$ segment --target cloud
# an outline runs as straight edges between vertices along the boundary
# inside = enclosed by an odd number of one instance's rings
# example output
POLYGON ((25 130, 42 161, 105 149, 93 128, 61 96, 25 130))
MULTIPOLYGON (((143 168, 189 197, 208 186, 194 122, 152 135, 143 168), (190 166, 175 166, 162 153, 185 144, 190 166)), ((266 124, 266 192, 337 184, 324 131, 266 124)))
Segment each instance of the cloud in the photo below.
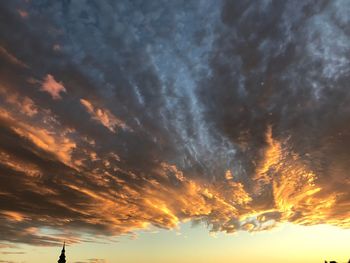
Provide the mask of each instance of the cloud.
POLYGON ((93 258, 89 259, 85 260, 87 261, 77 261, 74 263, 103 263, 108 262, 104 259, 93 258))
POLYGON ((80 99, 80 102, 85 108, 95 121, 99 122, 104 126, 110 130, 112 132, 116 132, 116 128, 128 129, 128 127, 124 122, 120 120, 112 114, 109 110, 101 108, 96 107, 89 101, 85 99, 80 99))
POLYGON ((38 113, 38 110, 33 100, 28 97, 24 96, 24 97, 20 96, 19 94, 15 92, 11 92, 9 88, 1 87, 0 85, 0 96, 2 97, 3 101, 3 102, 8 104, 8 106, 16 107, 18 109, 24 114, 30 117, 31 117, 38 113))
POLYGON ((76 146, 74 142, 65 136, 63 131, 60 135, 54 131, 43 128, 36 127, 26 124, 23 120, 19 121, 15 118, 8 112, 4 110, 0 110, 0 118, 3 122, 7 124, 10 129, 16 134, 21 137, 30 142, 36 147, 53 155, 59 160, 64 163, 68 164, 71 159, 71 152, 76 146))
POLYGON ((24 19, 27 18, 28 18, 29 15, 26 11, 22 10, 18 9, 20 10, 17 10, 19 15, 20 15, 20 17, 24 19))
POLYGON ((106 261, 107 260, 103 259, 91 258, 93 259, 88 259, 88 262, 95 263, 105 263, 106 261))
POLYGON ((133 235, 134 231, 152 226, 168 229, 176 228, 179 223, 189 221, 206 224, 210 232, 264 231, 286 222, 303 225, 326 224, 350 228, 349 160, 350 138, 349 134, 350 98, 347 84, 350 77, 349 37, 348 1, 329 2, 247 2, 240 4, 231 1, 209 2, 190 1, 185 4, 172 1, 162 5, 155 3, 136 4, 108 1, 81 5, 77 2, 1 3, 0 14, 9 22, 0 25, 0 37, 5 48, 0 49, 0 102, 0 229, 3 246, 21 243, 50 246, 65 240, 70 243, 83 242, 122 235, 133 235), (26 10, 30 15, 24 25, 16 10, 26 10), (15 58, 25 61, 31 67, 22 67, 15 58), (69 88, 69 96, 61 99, 62 94, 67 92, 65 86, 69 88), (55 101, 49 100, 42 91, 48 92, 55 101), (24 40, 31 48, 22 48, 24 40))
POLYGON ((6 59, 11 63, 18 66, 26 68, 28 68, 28 66, 23 62, 16 57, 12 54, 6 49, 4 47, 0 46, 0 53, 2 57, 6 59))
POLYGON ((41 86, 41 90, 49 93, 54 100, 61 99, 61 97, 60 93, 62 92, 66 92, 66 90, 62 83, 61 82, 57 82, 52 75, 48 74, 47 74, 43 81, 41 86))
POLYGON ((1 253, 0 251, 1 254, 6 255, 14 255, 25 254, 26 252, 17 251, 17 252, 2 251, 1 253))

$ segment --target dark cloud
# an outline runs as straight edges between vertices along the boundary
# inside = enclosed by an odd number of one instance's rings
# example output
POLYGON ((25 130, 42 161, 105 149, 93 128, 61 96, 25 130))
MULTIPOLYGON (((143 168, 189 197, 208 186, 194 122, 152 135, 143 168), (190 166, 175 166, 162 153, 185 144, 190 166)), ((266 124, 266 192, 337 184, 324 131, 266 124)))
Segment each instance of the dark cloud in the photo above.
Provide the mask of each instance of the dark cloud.
POLYGON ((240 3, 229 1, 37 1, 31 2, 13 1, 0 4, 0 223, 1 238, 4 242, 52 245, 64 239, 70 242, 88 241, 95 237, 128 234, 151 224, 163 228, 173 228, 181 221, 205 222, 212 231, 233 232, 239 230, 256 231, 270 229, 280 222, 292 222, 305 225, 325 223, 343 227, 350 227, 349 163, 350 131, 348 125, 350 117, 350 97, 347 86, 350 76, 350 26, 348 16, 350 5, 347 1, 247 1, 240 3))

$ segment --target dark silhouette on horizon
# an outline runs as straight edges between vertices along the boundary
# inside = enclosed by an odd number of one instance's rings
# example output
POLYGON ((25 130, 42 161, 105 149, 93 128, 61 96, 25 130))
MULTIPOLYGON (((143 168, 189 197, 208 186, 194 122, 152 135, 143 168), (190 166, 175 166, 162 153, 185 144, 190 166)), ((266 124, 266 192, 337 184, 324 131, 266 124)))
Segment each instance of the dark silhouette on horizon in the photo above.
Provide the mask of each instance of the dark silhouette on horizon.
MULTIPOLYGON (((61 253, 59 257, 58 263, 66 263, 65 248, 65 243, 64 241, 61 253)), ((336 261, 332 261, 334 260, 327 262, 329 261, 325 260, 324 263, 339 263, 336 261)), ((350 263, 350 259, 349 258, 348 263, 350 263)))
MULTIPOLYGON (((329 263, 338 263, 337 261, 330 261, 329 263)), ((325 260, 325 263, 328 263, 328 262, 329 261, 325 260)), ((350 258, 348 262, 349 263, 350 263, 350 258)))
POLYGON ((59 258, 58 263, 66 263, 65 248, 65 242, 64 242, 60 257, 59 258))

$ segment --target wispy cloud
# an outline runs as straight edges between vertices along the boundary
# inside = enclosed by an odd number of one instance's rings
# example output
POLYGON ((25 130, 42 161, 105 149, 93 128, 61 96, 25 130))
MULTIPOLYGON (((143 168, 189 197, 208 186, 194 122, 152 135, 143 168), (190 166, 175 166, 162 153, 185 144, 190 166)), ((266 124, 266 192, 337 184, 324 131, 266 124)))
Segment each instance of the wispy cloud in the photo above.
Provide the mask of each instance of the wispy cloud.
POLYGON ((92 259, 88 259, 84 261, 77 261, 74 263, 106 263, 107 261, 105 259, 91 258, 92 259))
POLYGON ((16 255, 25 254, 27 253, 22 251, 18 251, 16 252, 17 251, 12 252, 8 251, 1 251, 0 254, 7 255, 16 255))
POLYGON ((91 102, 85 99, 80 99, 80 103, 84 106, 88 113, 91 115, 92 119, 98 122, 107 128, 112 132, 116 132, 117 128, 128 129, 129 129, 128 126, 114 115, 107 109, 102 108, 94 106, 91 102))
POLYGON ((0 46, 0 55, 6 59, 13 64, 21 67, 28 68, 28 66, 22 61, 16 57, 6 49, 4 47, 0 46))

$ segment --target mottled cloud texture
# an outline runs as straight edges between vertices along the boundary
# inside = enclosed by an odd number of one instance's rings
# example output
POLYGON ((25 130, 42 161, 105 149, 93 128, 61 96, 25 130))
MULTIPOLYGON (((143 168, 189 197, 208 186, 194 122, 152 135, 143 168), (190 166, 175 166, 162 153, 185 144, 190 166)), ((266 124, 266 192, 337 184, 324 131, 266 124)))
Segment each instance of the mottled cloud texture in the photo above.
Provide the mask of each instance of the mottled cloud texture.
POLYGON ((350 228, 350 91, 350 2, 346 0, 317 1, 51 1, 1 1, 0 6, 0 237, 2 244, 21 243, 52 246, 64 238, 70 242, 81 242, 94 237, 116 236, 152 226, 169 229, 185 221, 207 224, 210 231, 234 232, 238 230, 257 231, 269 229, 284 221, 302 225, 329 224, 345 228, 350 228))

